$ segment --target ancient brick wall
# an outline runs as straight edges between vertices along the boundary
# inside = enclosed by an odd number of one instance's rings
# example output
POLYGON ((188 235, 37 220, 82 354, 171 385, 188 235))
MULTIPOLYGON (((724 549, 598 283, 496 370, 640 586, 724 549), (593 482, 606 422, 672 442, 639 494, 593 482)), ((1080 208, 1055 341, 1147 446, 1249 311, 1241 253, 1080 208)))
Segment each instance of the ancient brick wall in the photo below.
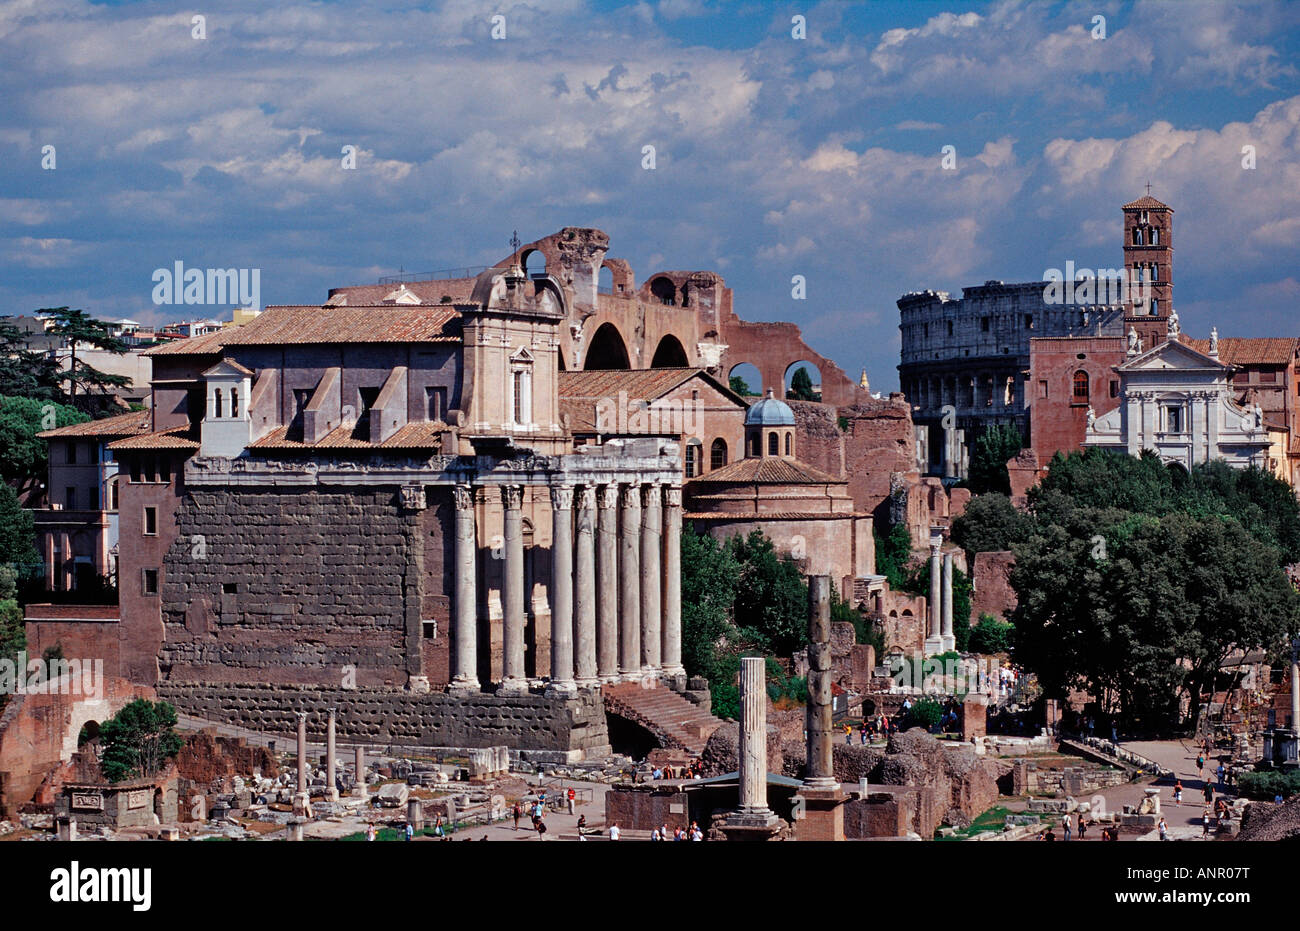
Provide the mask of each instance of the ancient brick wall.
POLYGON ((877 525, 884 529, 889 517, 890 476, 892 472, 906 473, 915 471, 915 437, 910 408, 901 394, 894 393, 887 400, 868 399, 840 409, 840 415, 846 419, 847 431, 843 437, 845 473, 849 481, 849 490, 857 511, 875 514, 877 525))
POLYGON ((166 634, 159 661, 165 678, 174 681, 342 684, 345 666, 355 665, 357 686, 405 686, 410 659, 418 666, 421 650, 407 650, 419 636, 420 536, 412 532, 413 518, 399 511, 396 490, 356 488, 338 492, 304 489, 282 491, 193 489, 177 512, 179 538, 168 552, 162 598, 166 634), (412 632, 408 599, 414 598, 416 629, 412 632), (196 553, 193 538, 203 540, 202 550, 196 553))
POLYGON ((613 786, 605 796, 605 821, 607 825, 617 823, 623 830, 640 830, 651 831, 666 824, 670 830, 689 827, 687 795, 679 787, 649 784, 634 786, 613 786))
POLYGON ((277 734, 296 734, 298 710, 309 712, 309 734, 324 734, 324 711, 332 706, 339 708, 336 727, 339 739, 431 746, 472 747, 506 746, 519 750, 582 751, 596 755, 610 750, 603 703, 598 692, 588 691, 571 700, 554 699, 538 694, 504 697, 487 694, 456 696, 436 691, 422 694, 373 688, 313 688, 276 684, 192 684, 169 682, 159 685, 159 696, 173 703, 180 711, 214 721, 277 734))
POLYGON ((1099 418, 1119 406, 1118 377, 1112 367, 1125 361, 1126 341, 1120 337, 1049 339, 1037 338, 1030 340, 1030 371, 1027 394, 1031 446, 1042 464, 1048 463, 1057 451, 1068 454, 1079 449, 1084 440, 1087 424, 1087 411, 1090 405, 1099 418), (1080 371, 1088 376, 1087 397, 1074 395, 1074 377, 1080 371))
POLYGON ((977 623, 980 616, 986 613, 1000 620, 1017 606, 1017 597, 1008 580, 1008 575, 1014 564, 1013 554, 1008 551, 975 553, 973 570, 972 621, 977 623))

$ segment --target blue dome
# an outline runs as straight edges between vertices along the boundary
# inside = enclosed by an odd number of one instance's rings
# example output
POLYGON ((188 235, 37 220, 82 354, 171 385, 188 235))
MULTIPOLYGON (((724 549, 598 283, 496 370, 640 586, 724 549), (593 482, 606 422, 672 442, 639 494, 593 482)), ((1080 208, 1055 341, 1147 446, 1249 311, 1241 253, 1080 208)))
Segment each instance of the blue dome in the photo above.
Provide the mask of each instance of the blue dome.
POLYGON ((746 415, 745 426, 795 426, 795 421, 794 413, 790 406, 783 401, 775 398, 772 389, 768 389, 766 397, 750 406, 746 415))

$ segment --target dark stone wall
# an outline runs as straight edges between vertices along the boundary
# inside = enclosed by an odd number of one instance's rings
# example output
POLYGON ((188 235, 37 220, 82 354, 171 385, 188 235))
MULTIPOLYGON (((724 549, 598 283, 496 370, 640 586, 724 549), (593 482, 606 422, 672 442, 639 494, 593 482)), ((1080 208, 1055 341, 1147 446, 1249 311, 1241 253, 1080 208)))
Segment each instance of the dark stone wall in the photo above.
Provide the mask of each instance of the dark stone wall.
POLYGON ((421 668, 420 619, 423 579, 423 541, 418 529, 419 512, 402 512, 397 488, 352 488, 337 492, 314 489, 195 489, 182 502, 176 515, 178 536, 166 555, 162 596, 165 639, 158 658, 163 678, 173 681, 288 683, 342 686, 347 666, 355 666, 355 685, 401 687, 421 668))
POLYGON ((332 706, 338 709, 336 728, 340 739, 385 744, 416 744, 426 746, 481 747, 505 745, 513 749, 531 750, 608 752, 609 741, 603 704, 599 691, 581 692, 577 698, 562 701, 538 694, 504 697, 487 694, 459 696, 438 692, 420 694, 379 689, 310 688, 270 684, 206 685, 165 682, 158 687, 158 696, 174 704, 180 712, 269 733, 296 734, 298 710, 307 711, 309 739, 317 742, 325 730, 326 710, 332 706))

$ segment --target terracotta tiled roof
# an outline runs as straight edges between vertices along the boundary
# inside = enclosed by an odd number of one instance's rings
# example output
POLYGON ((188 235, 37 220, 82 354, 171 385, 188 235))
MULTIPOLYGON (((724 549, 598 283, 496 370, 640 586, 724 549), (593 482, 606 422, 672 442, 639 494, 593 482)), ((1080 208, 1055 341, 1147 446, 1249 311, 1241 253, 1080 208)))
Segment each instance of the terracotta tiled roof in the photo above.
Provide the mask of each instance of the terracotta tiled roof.
POLYGON ((354 426, 341 426, 332 431, 315 444, 309 444, 288 438, 288 427, 280 427, 250 445, 249 449, 264 450, 373 449, 439 449, 441 445, 440 434, 449 428, 443 422, 421 422, 406 425, 385 441, 377 444, 353 437, 354 426))
POLYGON ((166 449, 196 451, 201 445, 187 435, 189 431, 187 427, 179 427, 171 430, 148 433, 117 440, 108 444, 107 448, 111 450, 137 450, 166 449))
POLYGON ((837 478, 798 461, 776 457, 740 459, 691 481, 702 483, 722 482, 746 484, 846 484, 847 480, 837 478))
POLYGON ((192 355, 219 354, 224 341, 233 331, 232 327, 195 337, 172 340, 145 350, 143 354, 148 356, 171 355, 192 355))
MULTIPOLYGON (((464 278, 405 282, 405 289, 419 298, 423 305, 438 305, 445 295, 455 301, 467 301, 471 299, 478 276, 464 278)), ((388 294, 401 288, 402 284, 384 284, 349 286, 330 289, 329 298, 338 306, 379 305, 388 294)))
MULTIPOLYGON (((1300 339, 1285 337, 1269 337, 1265 338, 1219 338, 1219 358, 1221 362, 1238 365, 1274 365, 1285 366, 1293 359, 1300 348, 1300 339)), ((1184 339, 1183 342, 1199 352, 1208 354, 1210 346, 1209 339, 1184 339)))
POLYGON ((744 410, 746 402, 702 368, 655 368, 643 370, 590 370, 558 373, 557 390, 560 412, 569 415, 571 430, 579 432, 595 430, 596 405, 602 401, 612 400, 616 403, 621 391, 629 401, 654 401, 693 378, 701 378, 735 403, 737 410, 744 410))
POLYGON ((268 307, 255 319, 224 334, 223 346, 343 343, 458 343, 462 340, 460 314, 455 308, 444 306, 401 305, 357 306, 283 306, 268 307))
POLYGON ((152 424, 152 415, 150 411, 144 410, 62 427, 40 432, 36 435, 41 438, 97 438, 120 437, 146 433, 150 431, 152 424))
POLYGON ((701 521, 752 521, 756 518, 775 521, 840 520, 868 517, 872 515, 853 511, 831 512, 772 512, 764 511, 757 514, 751 511, 739 512, 685 512, 682 519, 701 521))
POLYGON ((1122 209, 1137 208, 1162 208, 1167 209, 1168 205, 1149 195, 1145 195, 1132 202, 1125 204, 1122 209))

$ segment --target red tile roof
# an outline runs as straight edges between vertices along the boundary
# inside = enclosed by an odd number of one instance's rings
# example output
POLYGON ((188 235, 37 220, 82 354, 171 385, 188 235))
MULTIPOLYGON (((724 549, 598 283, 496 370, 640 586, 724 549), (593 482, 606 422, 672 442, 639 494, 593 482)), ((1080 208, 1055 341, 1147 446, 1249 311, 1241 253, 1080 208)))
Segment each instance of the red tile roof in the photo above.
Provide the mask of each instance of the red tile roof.
POLYGON ((111 417, 94 420, 40 432, 36 435, 41 438, 76 438, 121 437, 150 432, 152 425, 152 415, 149 410, 131 412, 111 417))
POLYGON ((108 450, 159 450, 163 449, 197 451, 201 444, 187 436, 188 427, 179 427, 171 430, 149 433, 117 440, 108 444, 108 450))
POLYGON ((738 411, 746 409, 746 402, 702 368, 654 368, 642 370, 589 370, 558 373, 557 389, 560 413, 569 415, 571 431, 588 432, 596 430, 596 405, 603 401, 615 401, 622 392, 629 402, 638 401, 652 402, 693 378, 699 377, 735 403, 738 411))
POLYGON ((838 478, 796 460, 773 457, 740 459, 691 481, 700 483, 723 482, 741 484, 847 484, 847 480, 838 478))
POLYGON ((459 343, 462 339, 460 313, 454 307, 414 305, 328 306, 282 306, 268 307, 255 319, 224 334, 223 346, 343 343, 459 343))
POLYGON ((1167 209, 1168 205, 1147 194, 1132 202, 1125 204, 1122 209, 1139 208, 1156 208, 1167 209))
POLYGON ((232 332, 234 328, 225 328, 204 335, 183 339, 176 339, 148 349, 142 354, 149 356, 170 355, 192 355, 219 354, 225 338, 232 332))
MULTIPOLYGON (((1219 360, 1224 363, 1238 365, 1275 365, 1284 366, 1290 363, 1300 350, 1300 339, 1287 337, 1268 337, 1264 338, 1219 338, 1219 360)), ((1184 343, 1197 351, 1208 354, 1210 346, 1209 339, 1183 339, 1184 343)))

